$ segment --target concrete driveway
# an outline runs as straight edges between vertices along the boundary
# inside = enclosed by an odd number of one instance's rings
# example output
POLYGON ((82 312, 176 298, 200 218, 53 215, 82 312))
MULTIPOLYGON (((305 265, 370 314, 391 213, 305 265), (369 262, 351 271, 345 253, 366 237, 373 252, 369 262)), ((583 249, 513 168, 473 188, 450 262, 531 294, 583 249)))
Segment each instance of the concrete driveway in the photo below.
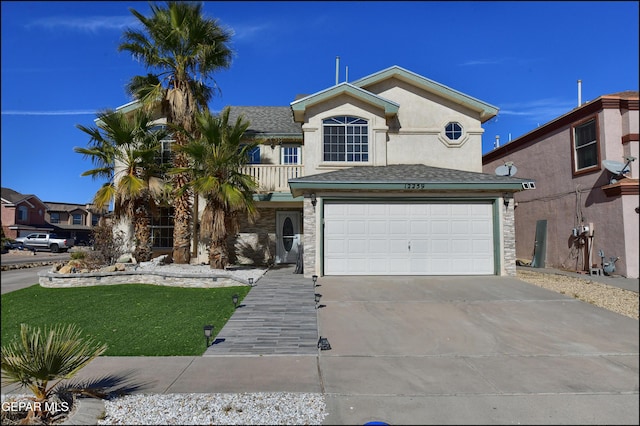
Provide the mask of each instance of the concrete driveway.
POLYGON ((321 277, 315 290, 322 295, 318 318, 319 334, 329 339, 332 349, 320 353, 319 361, 322 387, 326 395, 328 416, 324 424, 363 424, 374 421, 398 424, 639 424, 639 321, 512 278, 500 277, 321 277))

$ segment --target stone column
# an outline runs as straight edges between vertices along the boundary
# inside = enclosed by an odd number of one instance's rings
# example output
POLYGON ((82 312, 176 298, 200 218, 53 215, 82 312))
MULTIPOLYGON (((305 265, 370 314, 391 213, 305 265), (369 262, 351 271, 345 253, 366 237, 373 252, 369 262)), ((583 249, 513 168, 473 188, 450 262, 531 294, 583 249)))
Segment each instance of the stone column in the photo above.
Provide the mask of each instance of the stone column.
POLYGON ((316 269, 317 261, 316 257, 317 249, 316 223, 317 223, 316 217, 321 206, 319 199, 314 207, 311 201, 310 194, 304 194, 303 209, 303 254, 304 276, 309 278, 313 275, 320 275, 316 269))
POLYGON ((504 269, 507 276, 516 276, 516 265, 515 232, 515 201, 513 198, 509 200, 509 205, 503 207, 503 230, 504 252, 504 269))

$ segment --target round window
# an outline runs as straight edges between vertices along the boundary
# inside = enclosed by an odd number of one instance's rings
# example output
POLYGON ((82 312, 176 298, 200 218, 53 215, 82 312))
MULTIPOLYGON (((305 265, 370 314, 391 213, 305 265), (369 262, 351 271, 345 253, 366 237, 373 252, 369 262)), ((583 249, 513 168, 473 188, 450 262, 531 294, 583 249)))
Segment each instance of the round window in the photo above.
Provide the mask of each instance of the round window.
POLYGON ((462 128, 460 124, 456 122, 451 122, 446 125, 445 130, 445 134, 449 140, 455 140, 459 139, 462 135, 462 128))

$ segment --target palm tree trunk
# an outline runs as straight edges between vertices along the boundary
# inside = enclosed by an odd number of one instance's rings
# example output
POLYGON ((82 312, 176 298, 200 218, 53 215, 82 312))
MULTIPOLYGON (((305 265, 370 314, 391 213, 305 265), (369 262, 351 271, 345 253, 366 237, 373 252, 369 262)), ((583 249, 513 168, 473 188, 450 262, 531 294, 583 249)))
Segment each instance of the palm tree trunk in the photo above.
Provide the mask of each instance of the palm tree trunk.
POLYGON ((228 262, 228 254, 227 250, 226 239, 222 239, 224 240, 212 241, 211 244, 209 254, 209 263, 211 269, 223 269, 227 266, 228 262))
MULTIPOLYGON (((173 181, 175 189, 179 195, 174 200, 174 222, 173 245, 173 262, 179 264, 189 264, 191 252, 190 250, 191 242, 191 195, 190 191, 182 191, 187 182, 187 176, 184 174, 176 174, 173 181)), ((176 153, 175 158, 175 163, 177 167, 184 167, 188 166, 188 162, 184 154, 180 153, 176 153)))
POLYGON ((136 243, 136 247, 133 254, 137 262, 145 262, 151 260, 152 256, 152 251, 150 233, 150 218, 148 208, 144 203, 149 202, 146 200, 142 200, 142 205, 138 206, 135 212, 134 223, 134 232, 136 243))

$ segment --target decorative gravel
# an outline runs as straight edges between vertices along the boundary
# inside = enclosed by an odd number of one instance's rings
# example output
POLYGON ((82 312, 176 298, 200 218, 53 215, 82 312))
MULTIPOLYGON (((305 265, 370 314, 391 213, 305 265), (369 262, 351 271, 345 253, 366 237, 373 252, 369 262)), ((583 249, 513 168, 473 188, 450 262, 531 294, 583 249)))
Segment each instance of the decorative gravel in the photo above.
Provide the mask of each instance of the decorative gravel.
POLYGON ((517 270, 517 278, 521 280, 583 301, 594 305, 635 319, 639 319, 639 293, 633 291, 627 290, 590 280, 574 277, 570 277, 558 274, 543 273, 525 270, 517 270))
POLYGON ((168 394, 132 395, 105 402, 105 418, 98 421, 98 425, 320 425, 326 416, 324 399, 321 394, 311 393, 268 393, 210 394, 192 393, 190 394, 168 394))

